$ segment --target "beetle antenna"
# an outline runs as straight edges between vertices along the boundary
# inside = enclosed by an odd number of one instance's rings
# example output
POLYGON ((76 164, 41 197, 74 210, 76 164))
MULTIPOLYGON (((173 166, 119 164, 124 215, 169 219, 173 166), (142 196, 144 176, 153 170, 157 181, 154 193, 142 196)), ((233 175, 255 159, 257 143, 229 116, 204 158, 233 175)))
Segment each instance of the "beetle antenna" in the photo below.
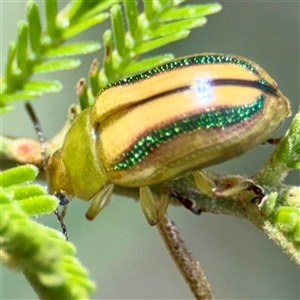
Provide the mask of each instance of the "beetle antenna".
POLYGON ((40 143, 41 149, 41 167, 44 172, 46 171, 46 141, 41 125, 33 108, 31 104, 32 103, 27 102, 25 105, 27 111, 34 126, 38 139, 40 143))
POLYGON ((68 232, 66 226, 64 222, 64 220, 62 216, 59 212, 58 208, 56 208, 54 212, 54 213, 56 216, 61 226, 62 232, 65 237, 68 242, 69 240, 68 232))
MULTIPOLYGON (((45 173, 46 169, 46 141, 43 130, 31 103, 27 102, 26 101, 25 107, 28 113, 33 124, 39 141, 41 146, 41 168, 45 173)), ((67 229, 62 216, 59 212, 58 207, 54 212, 60 224, 62 231, 62 232, 68 242, 69 239, 67 229)), ((58 198, 60 201, 61 204, 61 200, 58 198)))

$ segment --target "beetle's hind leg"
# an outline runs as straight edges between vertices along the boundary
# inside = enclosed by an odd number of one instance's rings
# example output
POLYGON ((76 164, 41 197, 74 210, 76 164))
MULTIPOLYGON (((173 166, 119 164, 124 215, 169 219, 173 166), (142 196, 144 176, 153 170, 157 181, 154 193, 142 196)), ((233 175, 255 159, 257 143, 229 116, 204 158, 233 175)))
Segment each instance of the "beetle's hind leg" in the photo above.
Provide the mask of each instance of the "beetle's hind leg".
POLYGON ((99 190, 91 199, 91 202, 89 207, 88 210, 85 215, 88 220, 93 220, 109 202, 111 198, 113 192, 114 186, 114 184, 109 184, 99 190))
POLYGON ((221 187, 217 186, 212 177, 211 179, 206 173, 201 171, 193 172, 193 175, 196 187, 203 193, 213 198, 224 197, 228 197, 233 196, 245 191, 251 191, 257 196, 253 200, 254 203, 260 203, 262 199, 263 199, 265 195, 262 188, 255 184, 252 179, 246 178, 242 180, 237 176, 235 177, 225 177, 221 180, 223 184, 222 183, 221 187), (224 187, 224 183, 228 184, 224 187))
POLYGON ((158 195, 153 193, 150 188, 149 186, 142 186, 144 187, 140 187, 140 202, 142 210, 148 222, 151 226, 157 225, 163 218, 167 210, 169 202, 169 194, 168 194, 164 191, 159 191, 159 197, 158 195))

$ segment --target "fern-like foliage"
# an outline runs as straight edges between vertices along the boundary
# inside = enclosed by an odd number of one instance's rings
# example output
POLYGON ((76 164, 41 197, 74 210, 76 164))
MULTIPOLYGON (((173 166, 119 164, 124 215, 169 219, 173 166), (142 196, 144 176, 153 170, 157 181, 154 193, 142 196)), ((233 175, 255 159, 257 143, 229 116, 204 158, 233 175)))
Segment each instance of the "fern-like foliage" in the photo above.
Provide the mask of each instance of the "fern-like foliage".
POLYGON ((30 165, 25 165, 0 173, 0 201, 1 211, 0 236, 1 260, 9 267, 23 272, 29 282, 41 299, 87 299, 94 289, 94 283, 88 278, 87 271, 83 268, 75 257, 75 250, 74 246, 66 241, 63 236, 56 231, 45 227, 30 219, 28 215, 38 215, 46 213, 50 213, 58 206, 58 200, 56 197, 47 195, 45 189, 37 185, 32 183, 38 173, 38 169, 30 165))
POLYGON ((100 2, 96 1, 73 1, 69 3, 59 13, 57 7, 57 1, 45 1, 45 26, 42 26, 40 13, 37 4, 33 1, 29 1, 27 5, 27 21, 19 21, 17 40, 10 44, 5 70, 5 74, 1 79, 1 91, 0 112, 6 112, 11 109, 9 103, 16 100, 26 100, 35 98, 40 96, 44 93, 58 92, 61 88, 60 82, 56 81, 47 81, 31 80, 34 74, 64 70, 74 69, 80 65, 80 60, 73 58, 61 58, 75 55, 91 53, 100 49, 100 43, 96 41, 89 41, 78 43, 71 43, 64 45, 67 40, 74 36, 107 19, 109 15, 105 10, 118 1, 105 0, 100 2))

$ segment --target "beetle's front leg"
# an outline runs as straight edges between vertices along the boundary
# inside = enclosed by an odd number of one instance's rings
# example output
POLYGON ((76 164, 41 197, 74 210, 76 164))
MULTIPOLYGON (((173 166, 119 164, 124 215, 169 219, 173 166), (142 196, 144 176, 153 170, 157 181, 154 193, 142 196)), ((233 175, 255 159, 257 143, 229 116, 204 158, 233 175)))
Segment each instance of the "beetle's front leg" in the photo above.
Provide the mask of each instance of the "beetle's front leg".
POLYGON ((109 184, 99 190, 91 199, 91 202, 89 207, 88 210, 85 215, 88 220, 93 220, 100 212, 109 202, 111 198, 113 192, 114 186, 114 184, 109 184))
POLYGON ((166 192, 162 191, 161 191, 160 195, 154 194, 151 190, 149 186, 142 186, 144 187, 140 187, 140 202, 142 210, 148 222, 151 226, 157 225, 163 218, 167 210, 169 202, 169 196, 166 192))

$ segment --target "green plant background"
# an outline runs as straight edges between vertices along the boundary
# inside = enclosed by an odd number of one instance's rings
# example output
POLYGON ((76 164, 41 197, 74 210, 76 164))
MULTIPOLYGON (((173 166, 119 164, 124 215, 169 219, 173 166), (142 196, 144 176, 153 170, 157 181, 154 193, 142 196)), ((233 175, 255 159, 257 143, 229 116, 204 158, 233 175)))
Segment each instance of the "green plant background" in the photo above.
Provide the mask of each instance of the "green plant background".
MULTIPOLYGON (((89 222, 83 217, 88 205, 75 199, 69 207, 66 221, 72 242, 77 246, 78 257, 89 270, 98 287, 93 298, 175 298, 180 299, 192 297, 168 255, 155 229, 148 226, 138 204, 129 199, 114 197, 112 202, 95 221, 89 222)), ((299 298, 299 268, 284 255, 266 236, 247 221, 229 217, 206 214, 198 217, 183 209, 170 207, 169 216, 174 220, 184 236, 189 247, 204 269, 218 299, 292 299, 299 298)), ((253 2, 219 1, 223 6, 221 13, 209 17, 208 24, 200 29, 193 30, 188 39, 168 46, 168 52, 173 52, 176 57, 202 52, 220 52, 237 54, 250 58, 264 67, 275 79, 286 96, 291 100, 293 111, 296 112, 299 102, 299 19, 300 7, 299 3, 285 1, 253 2)), ((96 55, 100 60, 103 54, 93 54, 82 57, 83 65, 76 71, 59 73, 57 79, 62 80, 65 88, 60 94, 46 95, 33 103, 37 111, 45 132, 49 138, 63 126, 68 106, 76 101, 75 90, 76 81, 82 76, 86 76, 90 63, 96 55)), ((1 72, 3 73, 7 47, 10 40, 15 39, 17 27, 16 22, 25 16, 25 2, 1 2, 1 27, 2 37, 1 72)), ((272 151, 272 146, 261 146, 246 155, 215 168, 221 172, 254 174, 272 151)), ((36 296, 27 283, 23 275, 3 268, 1 274, 0 299, 36 299, 36 296)), ((35 137, 35 132, 21 104, 14 112, 3 116, 1 129, 4 134, 35 137)), ((89 39, 101 39, 104 27, 96 27, 88 32, 89 39)), ((54 228, 60 229, 54 216, 40 217, 40 221, 54 228)), ((296 184, 300 180, 296 172, 287 178, 287 182, 296 184)), ((288 126, 288 120, 279 132, 283 133, 288 126)), ((48 78, 53 78, 58 74, 50 74, 48 78)), ((79 39, 84 40, 86 36, 81 35, 79 39)), ((109 26, 109 22, 104 22, 105 26, 109 26)), ((161 53, 165 48, 156 52, 161 53)))

